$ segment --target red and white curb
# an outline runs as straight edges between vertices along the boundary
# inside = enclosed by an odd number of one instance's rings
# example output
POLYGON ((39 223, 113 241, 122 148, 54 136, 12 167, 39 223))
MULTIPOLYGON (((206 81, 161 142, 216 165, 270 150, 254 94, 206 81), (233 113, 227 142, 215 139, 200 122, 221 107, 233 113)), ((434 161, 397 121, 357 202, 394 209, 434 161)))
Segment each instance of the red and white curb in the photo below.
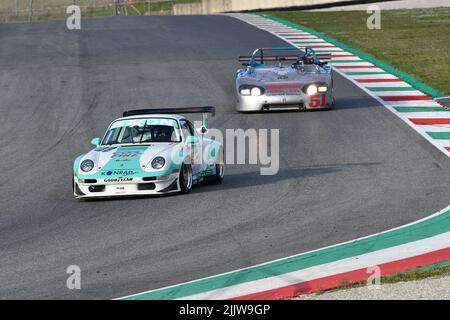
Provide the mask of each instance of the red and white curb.
POLYGON ((274 35, 292 45, 298 47, 308 46, 314 49, 316 53, 331 54, 330 62, 334 70, 355 84, 396 115, 442 152, 450 158, 450 110, 404 81, 362 58, 310 33, 258 15, 246 14, 231 14, 236 18, 274 35))

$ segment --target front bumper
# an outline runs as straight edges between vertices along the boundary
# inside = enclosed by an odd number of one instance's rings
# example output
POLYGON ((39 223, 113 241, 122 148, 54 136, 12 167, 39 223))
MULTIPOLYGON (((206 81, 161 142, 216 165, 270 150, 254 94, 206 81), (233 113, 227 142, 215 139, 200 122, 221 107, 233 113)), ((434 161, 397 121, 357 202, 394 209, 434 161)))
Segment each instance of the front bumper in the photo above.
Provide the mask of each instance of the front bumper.
POLYGON ((322 94, 318 94, 311 96, 303 93, 299 94, 270 95, 264 94, 260 96, 243 96, 238 93, 237 110, 245 112, 252 111, 272 110, 295 109, 323 109, 330 108, 332 104, 332 95, 330 91, 322 94))
POLYGON ((147 195, 155 195, 176 192, 180 191, 180 188, 178 178, 178 174, 172 174, 167 177, 162 177, 165 180, 161 180, 161 177, 153 177, 155 179, 149 180, 145 180, 142 178, 134 178, 128 182, 126 179, 114 179, 117 181, 109 181, 112 179, 100 179, 95 181, 80 179, 74 176, 74 196, 77 198, 87 198, 110 197, 132 196, 147 195))

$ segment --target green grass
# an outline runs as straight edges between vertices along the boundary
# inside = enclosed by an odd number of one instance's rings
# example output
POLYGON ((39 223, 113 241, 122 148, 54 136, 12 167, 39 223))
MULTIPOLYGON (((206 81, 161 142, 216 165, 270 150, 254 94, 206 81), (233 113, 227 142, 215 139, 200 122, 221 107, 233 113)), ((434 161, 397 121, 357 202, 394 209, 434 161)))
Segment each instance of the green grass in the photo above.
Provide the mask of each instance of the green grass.
MULTIPOLYGON (((443 277, 450 276, 450 259, 441 263, 433 265, 415 269, 400 273, 381 277, 381 284, 389 284, 401 282, 422 280, 429 278, 438 278, 443 277)), ((340 287, 334 289, 323 291, 316 294, 319 295, 325 293, 333 292, 350 289, 367 286, 367 281, 362 281, 355 283, 349 284, 344 282, 340 287)))
MULTIPOLYGON (((143 3, 139 3, 131 4, 126 6, 129 16, 142 15, 146 13, 144 12, 154 13, 166 11, 171 11, 173 4, 177 4, 190 3, 200 2, 202 0, 169 0, 167 1, 154 2, 147 4, 143 3)), ((122 14, 124 14, 124 9, 122 9, 122 14)))
POLYGON ((171 11, 172 9, 172 1, 161 1, 163 2, 151 3, 147 4, 143 3, 138 3, 130 5, 129 5, 122 7, 122 15, 125 15, 125 7, 128 12, 128 16, 142 15, 146 13, 146 12, 153 13, 164 11, 171 11))
POLYGON ((305 26, 327 35, 375 57, 391 65, 400 70, 408 73, 423 82, 446 94, 450 94, 450 8, 426 8, 428 9, 386 10, 381 12, 381 30, 369 30, 366 26, 366 21, 369 15, 364 11, 316 12, 294 11, 273 11, 265 13, 305 26))

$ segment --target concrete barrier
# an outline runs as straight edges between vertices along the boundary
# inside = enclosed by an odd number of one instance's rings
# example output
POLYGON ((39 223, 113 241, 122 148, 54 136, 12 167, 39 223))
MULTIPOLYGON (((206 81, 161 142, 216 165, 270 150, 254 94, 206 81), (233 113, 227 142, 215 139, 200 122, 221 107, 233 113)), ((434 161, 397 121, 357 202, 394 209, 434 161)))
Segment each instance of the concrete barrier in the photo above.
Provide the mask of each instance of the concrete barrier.
POLYGON ((202 0, 201 2, 178 4, 174 4, 173 9, 175 15, 211 14, 225 12, 235 12, 252 10, 263 9, 286 8, 292 7, 311 6, 328 4, 341 2, 344 0, 244 0, 202 0))

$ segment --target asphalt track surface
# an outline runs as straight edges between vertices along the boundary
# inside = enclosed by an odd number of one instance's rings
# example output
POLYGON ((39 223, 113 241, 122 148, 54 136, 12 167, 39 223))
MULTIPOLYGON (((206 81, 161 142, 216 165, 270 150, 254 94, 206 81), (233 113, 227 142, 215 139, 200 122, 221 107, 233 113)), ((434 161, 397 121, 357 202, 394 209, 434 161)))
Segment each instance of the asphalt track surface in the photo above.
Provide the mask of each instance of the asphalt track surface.
POLYGON ((450 161, 423 138, 351 83, 336 75, 336 107, 333 111, 254 114, 240 114, 234 111, 234 78, 238 54, 248 54, 253 48, 286 45, 281 40, 242 22, 226 16, 140 17, 83 20, 82 31, 67 31, 64 21, 29 24, 0 25, 0 149, 0 299, 25 298, 90 299, 113 298, 229 271, 371 234, 404 224, 426 216, 449 205, 450 161), (110 121, 120 116, 125 109, 149 106, 196 106, 211 104, 217 106, 217 116, 209 123, 218 129, 280 128, 281 168, 276 176, 261 176, 257 165, 228 165, 223 186, 197 186, 190 194, 166 197, 92 201, 76 201, 71 192, 72 161, 76 156, 89 150, 91 138, 102 135, 110 121), (81 267, 81 290, 68 290, 66 269, 70 264, 81 267))

